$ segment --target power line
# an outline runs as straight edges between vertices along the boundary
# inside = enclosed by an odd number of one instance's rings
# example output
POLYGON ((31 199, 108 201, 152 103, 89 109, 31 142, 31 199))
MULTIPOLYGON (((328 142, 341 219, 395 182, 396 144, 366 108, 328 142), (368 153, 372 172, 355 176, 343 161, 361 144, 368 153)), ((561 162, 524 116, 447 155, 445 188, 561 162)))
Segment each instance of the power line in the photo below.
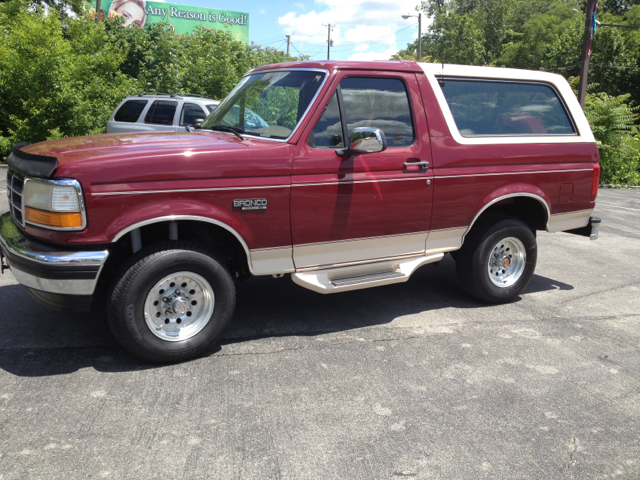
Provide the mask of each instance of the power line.
MULTIPOLYGON (((374 39, 361 42, 357 43, 346 44, 342 44, 338 47, 335 47, 334 51, 343 51, 345 47, 357 46, 358 45, 376 43, 385 38, 417 26, 417 22, 404 28, 397 30, 393 31, 390 33, 381 37, 378 37, 374 39)), ((297 41, 295 42, 298 44, 317 46, 326 44, 326 40, 321 43, 317 43, 297 41)))
MULTIPOLYGON (((389 34, 370 41, 365 41, 357 43, 351 44, 344 44, 339 47, 349 47, 366 44, 372 44, 379 43, 383 39, 390 36, 408 29, 413 28, 417 25, 417 22, 407 27, 396 31, 389 34)), ((339 49, 335 49, 334 51, 338 52, 340 51, 349 50, 349 48, 341 48, 339 49)))
POLYGON ((282 38, 281 34, 277 36, 271 37, 257 41, 254 41, 254 43, 258 44, 262 44, 265 42, 270 42, 272 43, 282 38))
POLYGON ((319 54, 324 50, 324 46, 323 46, 313 54, 305 54, 301 52, 293 45, 293 41, 289 44, 301 55, 306 56, 313 57, 319 54))

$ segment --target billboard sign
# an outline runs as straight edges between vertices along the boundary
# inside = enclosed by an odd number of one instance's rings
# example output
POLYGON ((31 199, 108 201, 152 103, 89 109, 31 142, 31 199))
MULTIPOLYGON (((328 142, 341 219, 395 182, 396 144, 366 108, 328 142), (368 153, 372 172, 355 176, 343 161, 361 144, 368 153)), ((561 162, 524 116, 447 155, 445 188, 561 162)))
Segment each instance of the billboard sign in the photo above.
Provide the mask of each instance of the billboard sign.
MULTIPOLYGON (((105 14, 112 18, 123 17, 125 26, 132 25, 142 29, 145 24, 152 23, 166 22, 172 26, 177 34, 189 33, 198 25, 213 29, 229 31, 235 39, 248 44, 249 38, 249 17, 248 13, 174 4, 161 2, 142 0, 102 0, 101 8, 105 14)), ((95 13, 96 1, 90 1, 90 6, 95 13)))

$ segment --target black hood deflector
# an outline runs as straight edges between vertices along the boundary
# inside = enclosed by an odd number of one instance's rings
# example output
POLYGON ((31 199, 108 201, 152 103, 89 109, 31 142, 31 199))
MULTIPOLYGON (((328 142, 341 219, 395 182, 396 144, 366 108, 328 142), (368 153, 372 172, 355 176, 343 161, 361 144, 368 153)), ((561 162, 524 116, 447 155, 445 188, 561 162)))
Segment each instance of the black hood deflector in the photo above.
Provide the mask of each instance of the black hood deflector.
POLYGON ((9 154, 7 162, 9 166, 24 174, 37 177, 46 178, 50 178, 58 167, 58 158, 50 156, 31 154, 20 150, 29 144, 25 142, 14 144, 13 151, 9 154))

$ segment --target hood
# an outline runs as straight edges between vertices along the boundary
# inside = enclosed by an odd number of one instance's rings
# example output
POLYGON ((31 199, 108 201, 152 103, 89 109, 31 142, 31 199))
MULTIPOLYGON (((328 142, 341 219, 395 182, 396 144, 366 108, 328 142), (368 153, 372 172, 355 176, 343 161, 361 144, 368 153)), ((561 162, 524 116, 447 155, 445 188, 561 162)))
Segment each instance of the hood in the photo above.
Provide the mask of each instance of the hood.
POLYGON ((258 162, 267 157, 287 158, 291 155, 289 151, 292 146, 284 142, 275 142, 248 136, 243 140, 231 134, 207 131, 185 132, 159 132, 150 132, 94 135, 43 142, 25 147, 21 150, 28 154, 49 156, 58 158, 58 166, 53 176, 60 178, 77 178, 89 184, 136 182, 189 178, 201 178, 205 175, 212 177, 243 176, 258 162), (256 154, 258 148, 261 154, 256 154))
MULTIPOLYGON (((113 160, 125 157, 145 157, 151 155, 170 155, 183 152, 184 148, 181 142, 182 133, 157 131, 158 132, 148 132, 113 134, 107 134, 69 138, 33 144, 22 149, 25 153, 56 157, 59 161, 59 168, 69 163, 85 160, 113 160)), ((220 147, 229 144, 238 143, 239 139, 225 135, 216 135, 217 138, 209 138, 209 144, 213 143, 220 147)))

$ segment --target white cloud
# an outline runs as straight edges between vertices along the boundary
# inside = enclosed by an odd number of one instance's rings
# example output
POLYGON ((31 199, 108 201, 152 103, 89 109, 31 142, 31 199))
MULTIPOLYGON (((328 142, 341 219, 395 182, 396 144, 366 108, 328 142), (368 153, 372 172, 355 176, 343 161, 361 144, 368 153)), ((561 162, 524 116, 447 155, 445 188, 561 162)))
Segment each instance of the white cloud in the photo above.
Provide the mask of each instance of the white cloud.
POLYGON ((395 33, 393 29, 387 26, 359 25, 354 28, 351 28, 344 33, 345 43, 350 44, 366 44, 375 41, 378 43, 385 45, 395 45, 396 41, 395 33))
POLYGON ((266 10, 265 9, 261 9, 260 12, 260 14, 265 14, 266 12, 266 10))
MULTIPOLYGON (((381 56, 389 58, 389 51, 394 50, 392 54, 396 52, 397 31, 413 26, 417 22, 417 18, 401 19, 402 14, 416 14, 416 7, 421 0, 401 0, 394 2, 384 2, 380 0, 315 0, 317 9, 304 13, 290 12, 278 18, 278 23, 283 28, 284 33, 292 35, 292 42, 307 53, 326 47, 327 35, 327 24, 334 25, 331 35, 336 53, 341 51, 345 54, 360 52, 351 57, 381 56), (378 50, 377 53, 369 50, 378 50)), ((423 32, 430 20, 423 16, 423 32)))
POLYGON ((392 56, 398 52, 398 49, 395 47, 391 47, 385 51, 381 52, 360 52, 356 53, 348 58, 348 60, 359 61, 389 60, 392 56))
POLYGON ((306 10, 306 9, 305 5, 301 2, 296 2, 298 3, 294 3, 293 6, 296 7, 301 10, 306 10))

